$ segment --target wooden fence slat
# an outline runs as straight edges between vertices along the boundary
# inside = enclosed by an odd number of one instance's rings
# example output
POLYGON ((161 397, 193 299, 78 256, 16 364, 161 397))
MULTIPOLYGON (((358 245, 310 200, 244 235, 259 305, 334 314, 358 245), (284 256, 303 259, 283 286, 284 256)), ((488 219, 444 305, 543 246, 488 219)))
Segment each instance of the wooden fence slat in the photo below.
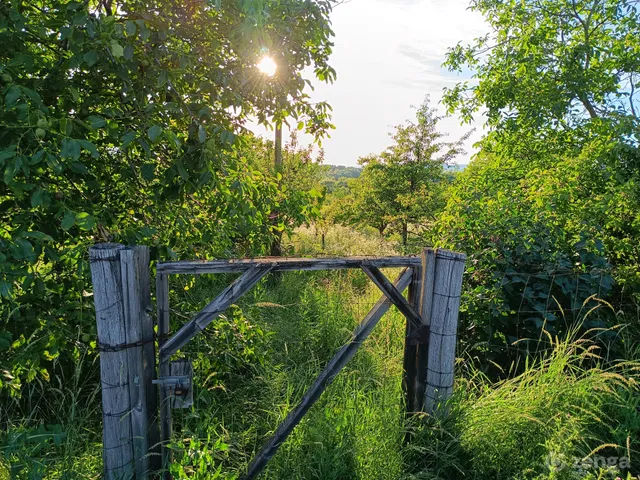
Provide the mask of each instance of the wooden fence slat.
MULTIPOLYGON (((370 334, 384 314, 388 311, 392 304, 387 296, 383 295, 356 329, 353 334, 351 341, 340 349, 317 378, 313 385, 306 391, 301 401, 280 425, 274 434, 253 460, 250 465, 244 480, 250 480, 256 477, 263 469, 289 435, 311 407, 320 397, 323 392, 335 377, 355 354, 364 341, 370 334)), ((394 283, 394 288, 401 292, 405 290, 409 284, 413 273, 411 269, 405 269, 394 283)))
POLYGON ((103 451, 104 477, 108 480, 131 479, 134 473, 134 449, 132 439, 132 427, 130 419, 131 407, 129 387, 130 378, 129 371, 129 352, 124 349, 117 350, 116 347, 127 343, 127 337, 123 298, 123 289, 120 256, 125 247, 119 244, 100 244, 90 248, 89 253, 97 327, 98 339, 100 350, 100 375, 102 390, 103 430, 103 451))
POLYGON ((426 383, 430 329, 432 304, 433 302, 433 292, 435 281, 435 251, 432 249, 425 249, 422 253, 422 259, 421 276, 419 298, 416 298, 416 307, 420 313, 422 324, 421 330, 418 335, 415 362, 416 366, 415 389, 415 398, 414 405, 416 410, 422 410, 424 405, 424 399, 426 387, 426 383))
POLYGON ((170 357, 187 344, 195 335, 203 330, 206 326, 210 324, 217 315, 223 312, 247 292, 261 279, 271 271, 273 267, 269 265, 265 266, 254 265, 236 280, 191 320, 186 324, 170 339, 160 348, 160 355, 161 359, 170 357))
POLYGON ((426 378, 425 411, 429 413, 435 412, 440 404, 444 403, 451 395, 453 391, 455 354, 457 335, 457 328, 464 267, 466 255, 444 250, 436 250, 435 255, 435 282, 432 296, 433 300, 431 307, 427 373, 426 378))
MULTIPOLYGON (((415 402, 416 396, 416 378, 418 374, 416 363, 419 334, 419 326, 413 322, 406 318, 405 338, 403 362, 403 367, 402 388, 404 395, 406 413, 412 413, 416 411, 416 406, 415 402)), ((408 292, 408 300, 415 308, 420 295, 419 294, 421 278, 421 268, 414 266, 412 279, 408 292)))
POLYGON ((285 258, 281 257, 203 261, 193 261, 161 262, 157 264, 157 272, 165 274, 195 274, 218 273, 229 273, 244 272, 254 266, 271 267, 274 272, 297 270, 325 270, 359 268, 365 263, 380 268, 393 268, 418 267, 422 264, 420 257, 408 256, 389 256, 385 257, 354 257, 332 258, 285 258))

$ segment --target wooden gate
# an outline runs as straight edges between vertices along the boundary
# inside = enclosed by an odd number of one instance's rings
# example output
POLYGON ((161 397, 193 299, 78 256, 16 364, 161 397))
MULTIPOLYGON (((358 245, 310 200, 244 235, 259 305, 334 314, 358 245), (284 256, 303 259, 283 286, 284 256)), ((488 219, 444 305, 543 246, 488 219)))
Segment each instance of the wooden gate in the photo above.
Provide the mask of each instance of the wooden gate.
POLYGON ((156 266, 157 336, 153 335, 153 321, 150 316, 149 255, 146 247, 125 247, 121 245, 105 244, 90 248, 90 255, 100 350, 103 409, 104 468, 106 479, 144 478, 164 467, 164 479, 171 479, 166 469, 171 460, 171 451, 168 445, 172 435, 171 409, 177 405, 188 406, 193 390, 188 362, 171 362, 171 357, 269 273, 299 270, 361 269, 384 294, 354 331, 349 342, 339 349, 303 397, 253 459, 244 478, 248 480, 257 476, 325 389, 354 355, 392 304, 406 317, 403 387, 407 412, 433 412, 450 397, 453 387, 457 323, 465 255, 444 250, 425 249, 420 257, 413 256, 323 258, 272 258, 202 261, 159 262, 156 266), (169 295, 168 276, 174 274, 209 274, 213 273, 242 273, 239 277, 202 310, 171 336, 169 327, 169 295), (381 268, 404 268, 393 283, 382 273, 381 268), (154 343, 158 345, 157 376, 154 343), (409 287, 407 298, 402 293, 409 287))

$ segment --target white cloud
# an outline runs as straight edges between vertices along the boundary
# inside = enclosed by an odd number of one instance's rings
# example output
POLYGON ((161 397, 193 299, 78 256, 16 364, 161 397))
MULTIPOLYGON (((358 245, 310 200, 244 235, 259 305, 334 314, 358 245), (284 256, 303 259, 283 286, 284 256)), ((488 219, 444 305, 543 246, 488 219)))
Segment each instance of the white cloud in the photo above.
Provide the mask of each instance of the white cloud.
MULTIPOLYGON (((391 127, 401 123, 413 115, 411 105, 419 105, 428 93, 433 103, 440 101, 443 87, 452 85, 458 79, 441 68, 447 49, 462 41, 468 41, 485 33, 486 27, 481 17, 467 9, 467 0, 353 0, 336 8, 332 16, 333 28, 336 35, 334 52, 331 62, 339 77, 333 85, 317 84, 311 95, 314 101, 326 100, 334 107, 333 122, 337 128, 324 143, 326 162, 332 164, 356 165, 358 158, 369 153, 379 152, 388 146, 391 127)), ((461 136, 472 127, 460 126, 457 118, 449 118, 442 121, 442 130, 449 132, 452 139, 461 136)), ((468 142, 467 151, 472 152, 471 145, 481 137, 481 131, 480 127, 468 142)), ((466 164, 467 158, 457 160, 466 164)))

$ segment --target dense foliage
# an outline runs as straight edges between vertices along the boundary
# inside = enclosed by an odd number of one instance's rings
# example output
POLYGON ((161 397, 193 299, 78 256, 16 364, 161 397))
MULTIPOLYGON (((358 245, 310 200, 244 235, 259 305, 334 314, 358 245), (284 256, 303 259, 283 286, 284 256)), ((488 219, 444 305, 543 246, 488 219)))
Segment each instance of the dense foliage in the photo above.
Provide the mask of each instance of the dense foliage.
MULTIPOLYGON (((13 0, 0 4, 0 172, 0 210, 2 217, 0 240, 0 316, 4 325, 0 334, 0 388, 11 387, 16 394, 22 381, 47 375, 47 363, 63 351, 75 356, 94 334, 86 259, 87 244, 100 240, 155 245, 154 257, 261 252, 277 225, 270 225, 269 214, 282 199, 276 194, 279 182, 274 173, 247 161, 244 124, 252 117, 263 123, 294 118, 301 127, 320 138, 329 126, 326 103, 310 104, 304 90, 303 68, 312 67, 318 79, 331 81, 335 74, 327 63, 332 44, 328 18, 332 1, 249 1, 187 2, 122 0, 93 2, 13 0), (255 65, 264 54, 271 54, 279 67, 275 77, 262 76, 255 65)), ((306 215, 306 199, 285 197, 291 211, 297 209, 296 222, 306 215)))
MULTIPOLYGON (((639 73, 637 25, 640 18, 634 2, 595 2, 591 1, 536 2, 478 1, 471 6, 485 16, 493 32, 468 46, 459 45, 450 51, 446 63, 452 70, 473 69, 476 81, 459 84, 446 92, 444 103, 467 119, 484 106, 489 129, 478 157, 456 182, 439 225, 438 243, 470 253, 472 262, 468 273, 465 303, 469 344, 490 351, 491 358, 507 366, 518 354, 506 352, 517 340, 532 339, 518 344, 518 348, 531 349, 544 330, 561 334, 595 303, 583 303, 591 296, 609 301, 634 319, 638 285, 640 174, 639 127, 635 89, 639 73)), ((586 327, 607 325, 607 315, 601 312, 588 319, 586 327)))

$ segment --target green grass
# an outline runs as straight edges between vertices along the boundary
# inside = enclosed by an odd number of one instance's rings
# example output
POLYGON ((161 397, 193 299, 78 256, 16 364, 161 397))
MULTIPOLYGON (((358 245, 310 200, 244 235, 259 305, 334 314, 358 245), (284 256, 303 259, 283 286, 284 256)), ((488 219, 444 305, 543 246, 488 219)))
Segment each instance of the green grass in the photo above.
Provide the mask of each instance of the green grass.
MULTIPOLYGON (((471 360, 459 360, 456 390, 446 416, 404 418, 401 383, 404 319, 392 308, 349 365, 343 370, 276 454, 261 479, 588 479, 626 477, 615 469, 575 468, 573 458, 628 457, 636 475, 640 421, 637 377, 640 367, 637 362, 603 362, 593 344, 585 339, 547 340, 546 353, 519 376, 494 384, 482 375, 471 360), (560 459, 567 468, 554 468, 560 459)), ((176 462, 172 469, 176 478, 237 478, 245 469, 252 456, 301 398, 304 392, 380 295, 359 270, 334 272, 292 272, 260 284, 183 353, 194 361, 197 390, 194 409, 174 411, 176 462)), ((100 478, 100 432, 99 389, 91 382, 96 366, 80 359, 75 378, 56 378, 33 389, 31 415, 17 415, 18 409, 4 408, 0 418, 6 427, 0 435, 0 480, 4 480, 2 464, 11 464, 15 478, 100 478)), ((232 277, 201 276, 196 282, 185 276, 172 279, 172 306, 176 322, 205 305, 232 277)), ((376 240, 339 235, 330 236, 332 253, 371 254, 376 240), (363 246, 363 251, 353 251, 354 243, 363 246)), ((312 231, 301 231, 296 241, 312 252, 315 240, 312 231)))

